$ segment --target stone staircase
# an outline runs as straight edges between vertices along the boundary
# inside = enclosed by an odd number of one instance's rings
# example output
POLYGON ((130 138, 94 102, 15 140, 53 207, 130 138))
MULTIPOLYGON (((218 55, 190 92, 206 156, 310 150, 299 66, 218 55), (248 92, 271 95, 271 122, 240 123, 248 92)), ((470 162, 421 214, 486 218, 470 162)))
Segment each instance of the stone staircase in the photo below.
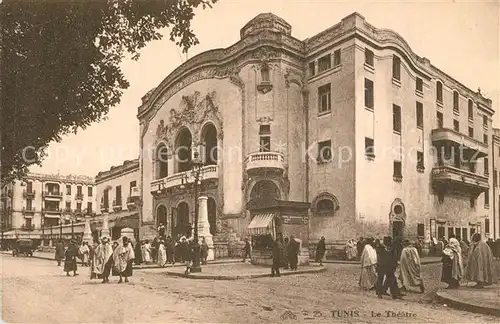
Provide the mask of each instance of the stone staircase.
POLYGON ((215 259, 226 258, 232 257, 233 258, 238 258, 242 257, 242 250, 245 244, 240 237, 233 228, 228 226, 223 229, 223 232, 217 234, 213 237, 214 245, 214 249, 215 259))

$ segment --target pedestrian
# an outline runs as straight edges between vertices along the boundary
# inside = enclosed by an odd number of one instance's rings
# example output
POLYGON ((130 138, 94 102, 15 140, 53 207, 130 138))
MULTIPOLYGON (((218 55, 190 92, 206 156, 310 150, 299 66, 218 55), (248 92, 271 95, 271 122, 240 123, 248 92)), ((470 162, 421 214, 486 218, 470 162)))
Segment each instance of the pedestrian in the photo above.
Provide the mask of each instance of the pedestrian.
POLYGON ((207 260, 208 256, 209 247, 205 239, 205 237, 202 237, 202 242, 200 247, 201 249, 201 262, 204 266, 205 265, 207 264, 207 260))
POLYGON ((158 254, 158 260, 157 264, 161 267, 163 267, 165 266, 167 262, 167 258, 166 251, 165 243, 162 239, 159 241, 158 254))
POLYGON ((165 247, 166 249, 167 263, 172 264, 172 265, 175 264, 175 258, 174 254, 175 246, 173 241, 171 237, 169 236, 168 236, 166 241, 166 245, 165 247))
POLYGON ((89 266, 89 252, 90 252, 87 242, 83 242, 79 249, 79 254, 81 257, 82 262, 82 266, 89 266))
POLYGON ((249 241, 248 238, 245 238, 244 243, 245 241, 245 244, 243 248, 243 258, 242 262, 245 262, 247 257, 251 260, 251 246, 249 241))
POLYGON ((290 264, 288 256, 288 255, 289 238, 285 237, 283 245, 283 268, 285 269, 289 269, 289 264, 290 264))
POLYGON ((495 267, 492 253, 488 244, 482 241, 480 233, 475 233, 472 238, 472 242, 469 251, 469 258, 467 263, 466 276, 467 281, 476 282, 475 288, 482 288, 493 283, 495 272, 494 267, 495 267))
POLYGON ((451 238, 449 244, 443 249, 442 264, 442 270, 441 281, 447 283, 448 285, 447 289, 454 289, 459 288, 462 277, 464 272, 460 244, 455 238, 451 238))
POLYGON ((403 249, 401 254, 400 269, 400 273, 402 282, 402 286, 407 290, 411 287, 419 287, 422 294, 425 291, 423 281, 421 275, 421 267, 420 258, 417 249, 407 240, 403 240, 403 249))
POLYGON ((150 243, 149 244, 149 240, 145 240, 144 246, 143 247, 143 251, 144 257, 143 261, 147 264, 151 263, 152 260, 151 255, 152 251, 152 247, 150 243))
MULTIPOLYGON (((346 257, 348 261, 355 260, 357 256, 358 252, 357 251, 357 245, 355 241, 355 239, 351 239, 347 241, 345 249, 346 257)), ((366 243, 366 239, 364 243, 365 245, 366 243)))
POLYGON ((500 238, 496 240, 494 246, 493 252, 494 256, 497 259, 495 260, 500 260, 500 238))
POLYGON ((191 253, 189 244, 185 236, 181 236, 179 246, 179 251, 181 255, 181 259, 183 263, 184 263, 186 267, 185 274, 189 274, 191 269, 191 261, 192 253, 191 253))
POLYGON ((273 243, 272 255, 273 259, 272 267, 271 272, 271 276, 275 276, 280 277, 280 269, 282 261, 282 245, 279 238, 277 238, 273 243))
POLYGON ((381 247, 378 251, 377 258, 378 262, 377 273, 377 296, 382 299, 382 295, 387 294, 384 287, 384 278, 391 293, 392 299, 402 299, 402 295, 398 287, 395 276, 395 273, 397 265, 397 261, 394 257, 396 254, 392 248, 392 238, 387 236, 383 238, 383 243, 381 247))
POLYGON ((150 252, 151 258, 153 263, 156 263, 157 261, 158 252, 159 240, 156 236, 153 240, 153 241, 149 250, 150 250, 150 252))
POLYGON ((360 260, 362 251, 363 251, 364 247, 364 238, 362 237, 361 236, 356 244, 357 252, 357 260, 360 260))
POLYGON ((101 238, 101 243, 96 247, 92 261, 91 275, 91 279, 103 279, 102 283, 106 283, 109 282, 109 276, 111 272, 113 261, 112 254, 113 256, 113 247, 109 244, 109 240, 106 236, 101 238))
POLYGON ((325 254, 326 250, 325 238, 326 237, 322 236, 318 243, 316 247, 315 258, 315 262, 319 262, 321 266, 323 265, 322 262, 322 260, 325 254))
POLYGON ((135 259, 134 262, 137 265, 139 265, 143 263, 143 242, 141 242, 137 237, 136 240, 136 244, 134 248, 135 259))
POLYGON ((77 261, 76 259, 79 253, 79 249, 76 245, 76 241, 75 240, 71 240, 69 245, 65 253, 65 257, 64 270, 65 271, 67 276, 71 275, 68 273, 72 271, 74 276, 78 276, 77 269, 77 261))
POLYGON ((122 244, 117 246, 113 253, 113 266, 115 270, 119 277, 118 283, 123 283, 123 276, 125 282, 129 282, 128 278, 132 276, 132 267, 133 261, 135 257, 133 248, 127 237, 122 237, 122 244))
POLYGON ((290 236, 289 244, 288 245, 288 249, 287 253, 290 266, 290 270, 295 271, 297 270, 298 262, 298 256, 300 251, 300 247, 299 243, 295 240, 294 236, 290 236))
POLYGON ((377 253, 373 246, 374 243, 373 238, 367 238, 364 247, 361 257, 361 273, 359 281, 359 284, 361 288, 372 290, 376 289, 377 275, 377 270, 376 272, 377 264, 377 253))
POLYGON ((160 222, 158 229, 158 233, 160 238, 164 238, 163 237, 165 234, 165 227, 162 222, 161 224, 160 222))
POLYGON ((401 279, 400 264, 401 254, 403 249, 402 238, 403 237, 397 236, 393 241, 391 246, 391 250, 392 258, 396 263, 395 275, 396 281, 397 284, 399 289, 404 289, 403 284, 401 279))
POLYGON ((61 265, 61 261, 64 259, 65 253, 65 248, 62 240, 59 240, 55 248, 55 260, 57 261, 57 265, 59 266, 61 265))

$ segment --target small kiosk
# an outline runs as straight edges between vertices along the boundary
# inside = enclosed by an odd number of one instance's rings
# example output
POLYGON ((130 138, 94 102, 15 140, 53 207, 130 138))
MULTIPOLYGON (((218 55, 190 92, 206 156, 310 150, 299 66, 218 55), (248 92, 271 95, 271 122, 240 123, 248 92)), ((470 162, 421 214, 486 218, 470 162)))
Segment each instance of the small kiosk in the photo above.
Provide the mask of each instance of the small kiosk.
POLYGON ((309 261, 309 252, 308 248, 309 234, 309 213, 310 203, 289 201, 274 200, 264 205, 262 201, 257 202, 252 200, 247 203, 247 208, 250 212, 251 216, 251 221, 247 229, 248 233, 252 238, 252 254, 251 263, 257 265, 272 265, 272 252, 273 242, 278 238, 283 238, 293 236, 300 244, 299 265, 307 265, 309 261))

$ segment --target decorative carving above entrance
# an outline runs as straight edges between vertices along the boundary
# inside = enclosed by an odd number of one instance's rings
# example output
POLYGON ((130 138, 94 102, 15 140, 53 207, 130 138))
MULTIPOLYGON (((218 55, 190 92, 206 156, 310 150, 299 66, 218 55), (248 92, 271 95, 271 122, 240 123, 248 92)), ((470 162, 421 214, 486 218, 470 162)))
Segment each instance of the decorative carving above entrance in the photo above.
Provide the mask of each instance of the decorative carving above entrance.
POLYGON ((405 207, 401 199, 400 198, 396 198, 391 205, 391 209, 389 215, 391 224, 393 222, 401 222, 405 223, 406 221, 406 214, 405 207))

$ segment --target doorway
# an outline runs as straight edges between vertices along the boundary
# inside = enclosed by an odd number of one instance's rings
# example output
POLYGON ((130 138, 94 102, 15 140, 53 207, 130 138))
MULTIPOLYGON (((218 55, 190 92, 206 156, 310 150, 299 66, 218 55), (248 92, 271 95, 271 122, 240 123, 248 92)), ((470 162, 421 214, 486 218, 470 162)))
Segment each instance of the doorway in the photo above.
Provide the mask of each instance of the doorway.
POLYGON ((398 238, 396 237, 402 238, 404 234, 404 222, 400 221, 393 221, 392 226, 392 233, 393 239, 398 238))

